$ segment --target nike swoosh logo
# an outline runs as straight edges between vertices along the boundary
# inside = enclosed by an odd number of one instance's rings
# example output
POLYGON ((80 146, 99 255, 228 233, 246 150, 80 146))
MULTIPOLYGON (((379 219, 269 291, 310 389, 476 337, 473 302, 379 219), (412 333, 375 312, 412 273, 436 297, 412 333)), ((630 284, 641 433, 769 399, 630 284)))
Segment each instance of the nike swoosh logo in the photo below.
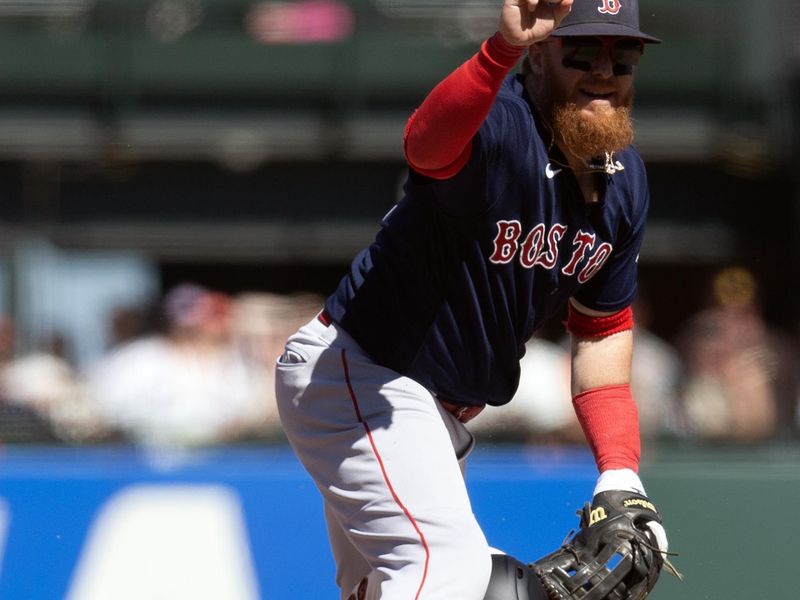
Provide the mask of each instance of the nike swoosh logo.
POLYGON ((549 179, 553 179, 556 175, 562 171, 562 169, 557 169, 553 170, 551 165, 549 162, 546 166, 545 171, 546 177, 549 179))

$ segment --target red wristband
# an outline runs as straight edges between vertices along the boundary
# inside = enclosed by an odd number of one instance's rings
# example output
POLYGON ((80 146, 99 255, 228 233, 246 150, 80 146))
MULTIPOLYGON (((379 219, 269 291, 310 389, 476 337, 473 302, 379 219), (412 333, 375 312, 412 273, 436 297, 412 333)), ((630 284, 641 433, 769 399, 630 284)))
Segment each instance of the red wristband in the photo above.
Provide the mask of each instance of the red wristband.
POLYGON ((592 451, 598 468, 601 473, 607 470, 626 468, 638 472, 641 448, 638 415, 638 410, 628 384, 599 387, 586 391, 574 396, 573 403, 577 417, 592 451))
POLYGON ((576 309, 569 302, 568 307, 568 319, 566 324, 567 330, 571 333, 583 338, 592 338, 603 337, 623 331, 632 329, 634 324, 633 311, 631 305, 613 314, 601 317, 587 315, 576 309))

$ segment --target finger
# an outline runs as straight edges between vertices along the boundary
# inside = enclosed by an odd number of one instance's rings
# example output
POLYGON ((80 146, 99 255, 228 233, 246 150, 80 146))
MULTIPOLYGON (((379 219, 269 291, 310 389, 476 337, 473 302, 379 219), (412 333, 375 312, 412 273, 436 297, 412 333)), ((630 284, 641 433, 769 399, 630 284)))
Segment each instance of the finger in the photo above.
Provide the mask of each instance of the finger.
POLYGON ((654 536, 657 546, 662 553, 666 553, 668 550, 668 542, 665 530, 661 523, 654 521, 647 521, 646 526, 654 536))
POLYGON ((553 10, 555 18, 559 22, 565 18, 568 15, 572 8, 573 0, 546 0, 548 6, 553 10))

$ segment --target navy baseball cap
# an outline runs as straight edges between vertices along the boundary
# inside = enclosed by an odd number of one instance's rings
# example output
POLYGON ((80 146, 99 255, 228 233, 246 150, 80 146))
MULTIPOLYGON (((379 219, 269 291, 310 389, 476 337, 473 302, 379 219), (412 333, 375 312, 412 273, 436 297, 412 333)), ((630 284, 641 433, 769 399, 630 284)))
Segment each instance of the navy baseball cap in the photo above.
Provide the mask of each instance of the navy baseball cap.
POLYGON ((660 39, 644 33, 639 28, 639 13, 638 0, 574 0, 570 13, 563 20, 551 35, 556 36, 619 36, 639 38, 646 43, 661 43, 660 39))

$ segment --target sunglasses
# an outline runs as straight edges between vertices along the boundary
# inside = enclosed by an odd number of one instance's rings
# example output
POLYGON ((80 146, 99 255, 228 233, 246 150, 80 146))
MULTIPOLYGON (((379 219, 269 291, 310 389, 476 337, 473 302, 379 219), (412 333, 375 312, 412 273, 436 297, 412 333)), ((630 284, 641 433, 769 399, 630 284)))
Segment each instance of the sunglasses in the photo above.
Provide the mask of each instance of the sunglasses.
POLYGON ((603 50, 608 49, 613 65, 613 72, 614 76, 629 75, 633 73, 633 67, 639 63, 644 51, 644 44, 640 39, 630 38, 612 39, 589 36, 562 37, 562 48, 566 53, 562 63, 566 67, 586 71, 590 71, 594 62, 598 60, 603 50))

